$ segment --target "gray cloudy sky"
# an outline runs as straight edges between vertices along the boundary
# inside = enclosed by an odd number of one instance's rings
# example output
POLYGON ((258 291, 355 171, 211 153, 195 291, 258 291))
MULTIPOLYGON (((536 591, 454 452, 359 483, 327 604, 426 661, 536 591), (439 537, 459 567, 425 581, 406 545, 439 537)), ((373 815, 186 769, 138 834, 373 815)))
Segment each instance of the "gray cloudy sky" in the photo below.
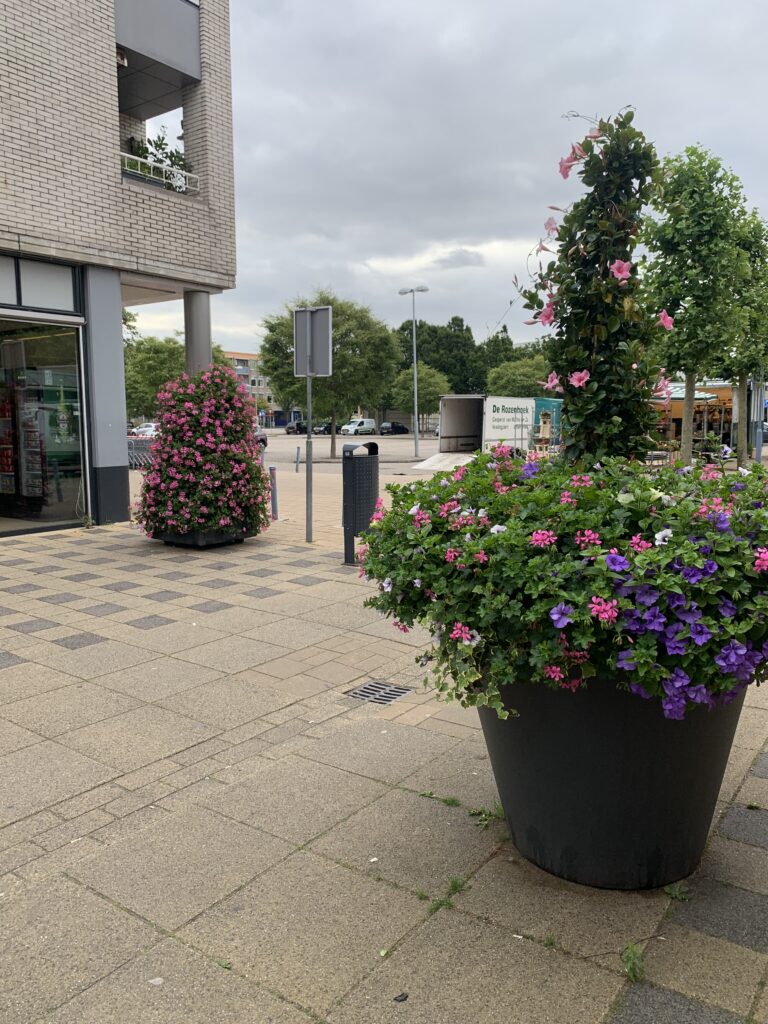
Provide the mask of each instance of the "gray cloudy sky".
MULTIPOLYGON (((556 165, 587 126, 561 118, 566 111, 606 115, 629 103, 636 107, 636 123, 664 156, 697 142, 711 149, 742 178, 749 202, 768 214, 763 117, 768 6, 761 0, 646 0, 642 3, 494 0, 231 0, 239 271, 237 290, 213 298, 214 338, 229 349, 258 350, 262 316, 280 310, 284 302, 323 285, 370 308, 393 326, 410 317, 410 299, 396 295, 399 287, 425 283, 431 290, 417 300, 417 316, 435 322, 462 315, 481 341, 508 310, 514 274, 524 275, 527 254, 540 236, 549 203, 564 206, 580 195, 579 179, 561 180, 556 165)), ((139 308, 144 333, 170 331, 183 325, 180 303, 139 308)), ((512 337, 521 342, 534 336, 518 303, 505 317, 512 337)))

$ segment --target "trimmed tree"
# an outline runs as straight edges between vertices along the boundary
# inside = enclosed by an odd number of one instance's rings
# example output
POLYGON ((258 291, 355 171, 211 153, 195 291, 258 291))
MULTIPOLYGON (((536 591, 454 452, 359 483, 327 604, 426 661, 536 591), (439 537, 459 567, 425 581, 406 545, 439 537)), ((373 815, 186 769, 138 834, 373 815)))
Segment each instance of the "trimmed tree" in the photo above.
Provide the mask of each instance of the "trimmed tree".
POLYGON ((556 258, 534 276, 534 287, 523 292, 527 308, 536 310, 533 322, 552 327, 553 335, 549 353, 552 369, 546 388, 563 394, 563 416, 566 456, 571 460, 640 454, 654 444, 650 434, 659 419, 651 404, 657 374, 647 355, 647 347, 656 329, 643 300, 634 254, 642 221, 642 210, 652 194, 657 164, 654 148, 634 126, 632 110, 600 121, 560 164, 560 174, 566 179, 575 167, 588 192, 567 211, 559 227, 552 216, 544 226, 559 245, 556 258))
POLYGON ((539 354, 531 357, 503 363, 488 371, 487 390, 489 394, 514 397, 537 397, 545 394, 544 381, 549 372, 549 363, 544 355, 539 354))
POLYGON ((740 180, 723 166, 719 159, 700 147, 690 146, 680 155, 666 159, 663 166, 663 186, 653 199, 661 219, 646 221, 643 238, 651 254, 647 264, 646 284, 653 301, 674 317, 674 332, 656 339, 655 354, 668 370, 685 374, 685 391, 680 456, 685 464, 691 464, 696 377, 715 369, 726 353, 737 350, 746 323, 735 297, 749 278, 748 258, 739 243, 744 211, 744 198, 740 180))
MULTIPOLYGON (((418 406, 420 416, 432 415, 439 410, 441 396, 451 393, 450 383, 446 375, 419 360, 417 364, 418 384, 418 406)), ((413 398, 413 369, 401 370, 394 381, 391 391, 391 400, 394 407, 413 414, 414 409, 413 398)))

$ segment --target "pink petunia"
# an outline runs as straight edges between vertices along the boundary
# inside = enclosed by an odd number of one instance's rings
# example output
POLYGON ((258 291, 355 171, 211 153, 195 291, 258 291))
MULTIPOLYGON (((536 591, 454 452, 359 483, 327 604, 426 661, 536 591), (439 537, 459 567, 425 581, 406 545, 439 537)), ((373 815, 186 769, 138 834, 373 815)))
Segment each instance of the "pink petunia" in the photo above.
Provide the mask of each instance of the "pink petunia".
POLYGON ((627 261, 615 260, 609 267, 610 273, 619 281, 627 280, 630 276, 632 266, 631 262, 627 261))
POLYGON ((584 370, 582 371, 575 371, 570 374, 568 378, 569 383, 574 387, 579 388, 584 387, 589 380, 591 375, 589 370, 584 370))

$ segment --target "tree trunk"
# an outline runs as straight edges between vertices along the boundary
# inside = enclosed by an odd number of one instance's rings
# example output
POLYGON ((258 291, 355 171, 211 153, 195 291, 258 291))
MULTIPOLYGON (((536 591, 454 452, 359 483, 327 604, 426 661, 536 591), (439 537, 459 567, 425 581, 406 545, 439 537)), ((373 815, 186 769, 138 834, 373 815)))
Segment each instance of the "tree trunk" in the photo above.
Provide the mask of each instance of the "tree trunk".
POLYGON ((685 373, 685 392, 682 421, 681 442, 681 450, 680 457, 684 465, 690 465, 692 461, 693 422, 695 399, 696 373, 685 373))
POLYGON ((745 375, 738 375, 738 397, 739 415, 737 429, 737 466, 746 467, 748 459, 748 400, 747 396, 749 377, 745 375))
POLYGON ((330 454, 330 459, 335 459, 336 455, 336 415, 333 411, 331 418, 331 431, 330 454))

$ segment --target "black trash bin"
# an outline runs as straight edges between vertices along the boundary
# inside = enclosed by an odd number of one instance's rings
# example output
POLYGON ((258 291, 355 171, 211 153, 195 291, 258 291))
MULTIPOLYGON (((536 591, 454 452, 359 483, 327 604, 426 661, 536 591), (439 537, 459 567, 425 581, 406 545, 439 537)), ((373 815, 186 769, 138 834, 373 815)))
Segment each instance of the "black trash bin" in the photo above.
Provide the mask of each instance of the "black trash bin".
POLYGON ((379 496, 379 464, 378 445, 375 441, 362 444, 344 444, 343 449, 342 469, 343 486, 344 563, 350 565, 355 564, 354 539, 368 528, 379 496), (366 454, 354 454, 361 449, 366 449, 366 454))

